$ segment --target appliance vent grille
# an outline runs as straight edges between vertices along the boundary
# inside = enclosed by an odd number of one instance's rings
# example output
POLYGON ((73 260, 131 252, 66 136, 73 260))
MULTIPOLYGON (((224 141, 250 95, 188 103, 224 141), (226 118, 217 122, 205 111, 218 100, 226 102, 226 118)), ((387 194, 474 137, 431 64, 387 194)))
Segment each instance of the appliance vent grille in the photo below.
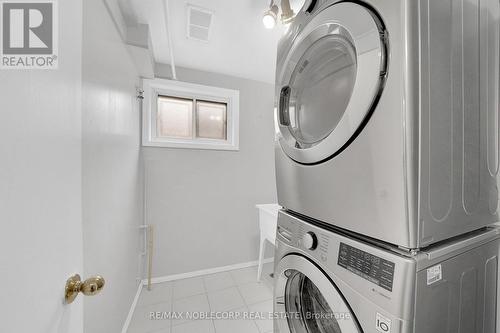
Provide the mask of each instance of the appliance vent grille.
POLYGON ((213 22, 213 12, 209 10, 192 5, 188 5, 187 9, 187 38, 191 39, 208 42, 210 38, 211 27, 213 22))

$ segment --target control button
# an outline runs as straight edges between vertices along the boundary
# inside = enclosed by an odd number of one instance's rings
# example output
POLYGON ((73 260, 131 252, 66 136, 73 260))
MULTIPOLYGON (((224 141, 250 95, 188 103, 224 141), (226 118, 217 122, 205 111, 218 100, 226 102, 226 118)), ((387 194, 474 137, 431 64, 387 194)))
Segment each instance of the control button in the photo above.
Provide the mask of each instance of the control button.
POLYGON ((309 250, 313 250, 316 249, 318 243, 316 235, 312 232, 308 232, 303 236, 302 241, 302 243, 305 248, 309 250))

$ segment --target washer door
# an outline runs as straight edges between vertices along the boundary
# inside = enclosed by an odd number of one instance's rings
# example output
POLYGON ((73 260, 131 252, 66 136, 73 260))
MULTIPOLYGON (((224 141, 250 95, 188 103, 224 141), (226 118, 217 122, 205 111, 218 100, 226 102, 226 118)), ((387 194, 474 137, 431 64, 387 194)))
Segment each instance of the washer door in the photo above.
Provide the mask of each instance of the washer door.
POLYGON ((275 301, 276 322, 279 333, 358 333, 362 332, 352 311, 336 287, 326 275, 310 261, 299 255, 288 255, 282 259, 276 270, 275 301))
POLYGON ((286 154, 295 161, 305 164, 314 164, 329 158, 345 148, 368 118, 383 87, 386 69, 386 60, 384 34, 380 24, 370 10, 358 4, 345 2, 333 5, 325 9, 313 18, 296 38, 284 61, 284 65, 277 77, 277 85, 279 97, 278 118, 281 135, 279 141, 286 154))

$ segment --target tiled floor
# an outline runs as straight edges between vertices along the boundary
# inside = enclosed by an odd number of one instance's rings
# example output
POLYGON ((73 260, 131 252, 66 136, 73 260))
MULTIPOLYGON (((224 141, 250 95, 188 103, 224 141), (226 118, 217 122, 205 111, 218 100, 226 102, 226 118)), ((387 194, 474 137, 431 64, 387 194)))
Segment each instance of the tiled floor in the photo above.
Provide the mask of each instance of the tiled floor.
POLYGON ((268 313, 272 312, 272 279, 268 276, 272 271, 272 264, 265 264, 262 282, 256 282, 257 267, 252 267, 209 275, 153 285, 152 291, 143 290, 131 322, 128 333, 268 333, 273 331, 272 320, 268 318, 268 313), (232 316, 232 319, 202 319, 186 318, 186 313, 194 315, 201 313, 216 313, 220 316, 232 316), (165 313, 183 315, 177 318, 168 318, 165 313), (151 312, 156 313, 157 318, 151 319, 151 312), (252 318, 247 317, 252 314, 252 318))

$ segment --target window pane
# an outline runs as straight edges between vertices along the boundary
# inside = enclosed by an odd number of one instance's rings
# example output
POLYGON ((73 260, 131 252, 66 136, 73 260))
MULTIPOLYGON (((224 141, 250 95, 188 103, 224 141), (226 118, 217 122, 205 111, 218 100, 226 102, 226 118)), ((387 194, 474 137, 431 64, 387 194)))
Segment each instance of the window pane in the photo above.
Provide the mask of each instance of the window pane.
POLYGON ((225 103, 208 102, 204 101, 197 101, 197 136, 200 138, 204 138, 226 140, 227 138, 227 126, 226 122, 227 114, 227 104, 225 103))
POLYGON ((157 137, 193 138, 192 128, 193 106, 193 101, 189 99, 184 99, 171 97, 159 96, 158 99, 157 126, 157 137))

